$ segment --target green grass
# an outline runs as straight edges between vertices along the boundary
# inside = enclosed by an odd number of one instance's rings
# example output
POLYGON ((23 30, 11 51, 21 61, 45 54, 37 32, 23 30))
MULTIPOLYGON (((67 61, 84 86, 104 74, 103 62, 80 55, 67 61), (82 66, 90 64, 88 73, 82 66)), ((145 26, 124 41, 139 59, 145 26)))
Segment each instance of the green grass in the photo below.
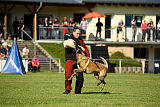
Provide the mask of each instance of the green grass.
POLYGON ((65 69, 65 47, 64 49, 63 44, 49 43, 39 43, 53 58, 61 58, 61 64, 65 69))
POLYGON ((74 94, 75 80, 75 76, 72 84, 73 91, 68 95, 63 95, 62 92, 64 92, 64 73, 50 72, 39 72, 37 73, 28 73, 25 75, 0 75, 0 107, 108 107, 106 106, 113 107, 151 107, 156 107, 160 106, 160 74, 117 74, 109 73, 106 79, 107 84, 102 92, 100 92, 100 87, 96 85, 97 81, 92 74, 85 74, 84 76, 85 80, 83 89, 81 94, 78 95, 74 94))

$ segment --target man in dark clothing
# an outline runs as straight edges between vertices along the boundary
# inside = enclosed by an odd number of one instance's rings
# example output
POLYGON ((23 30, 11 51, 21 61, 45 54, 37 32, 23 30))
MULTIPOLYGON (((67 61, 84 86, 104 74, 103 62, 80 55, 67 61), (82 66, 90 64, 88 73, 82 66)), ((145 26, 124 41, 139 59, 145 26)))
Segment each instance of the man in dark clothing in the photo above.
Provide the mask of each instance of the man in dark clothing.
POLYGON ((48 24, 48 17, 45 17, 44 22, 43 20, 43 24, 45 28, 43 30, 43 39, 47 39, 48 37, 47 38, 48 32, 48 28, 46 27, 50 26, 48 24))
POLYGON ((55 17, 53 24, 52 28, 53 27, 54 27, 53 34, 54 38, 56 39, 60 39, 59 34, 59 30, 60 22, 57 17, 56 19, 55 17))
POLYGON ((22 33, 24 32, 20 31, 24 29, 24 20, 25 19, 21 18, 19 24, 18 31, 19 29, 19 35, 18 39, 21 39, 19 38, 23 39, 23 38, 22 35, 23 37, 22 33))
POLYGON ((74 25, 75 27, 75 23, 72 17, 71 19, 70 17, 69 22, 69 33, 72 33, 73 29, 74 25))
POLYGON ((66 16, 65 16, 62 22, 62 26, 64 27, 63 31, 63 35, 65 35, 68 31, 69 21, 68 21, 66 16))
POLYGON ((15 20, 12 25, 13 27, 14 33, 14 37, 17 38, 18 36, 18 32, 19 22, 17 17, 15 17, 15 20))
POLYGON ((135 42, 135 38, 137 30, 136 20, 134 20, 132 25, 131 26, 133 34, 132 39, 133 42, 135 42))
MULTIPOLYGON (((65 48, 65 57, 66 61, 65 76, 65 92, 62 94, 69 94, 72 88, 71 87, 72 80, 68 80, 71 76, 73 74, 73 70, 77 68, 76 59, 76 51, 72 48, 65 48)), ((82 39, 81 39, 79 35, 80 35, 80 29, 77 27, 76 27, 73 29, 73 33, 71 34, 66 34, 64 37, 64 39, 65 41, 69 39, 73 39, 77 48, 78 44, 79 45, 83 47, 85 50, 86 55, 89 57, 89 52, 85 44, 82 39)), ((76 77, 76 83, 75 90, 75 94, 81 94, 81 89, 83 86, 84 77, 83 79, 83 74, 82 72, 77 74, 79 75, 77 76, 76 77)))
POLYGON ((101 27, 104 25, 100 22, 100 18, 98 18, 98 22, 96 24, 97 30, 96 35, 96 39, 98 34, 99 32, 99 41, 101 38, 101 27))

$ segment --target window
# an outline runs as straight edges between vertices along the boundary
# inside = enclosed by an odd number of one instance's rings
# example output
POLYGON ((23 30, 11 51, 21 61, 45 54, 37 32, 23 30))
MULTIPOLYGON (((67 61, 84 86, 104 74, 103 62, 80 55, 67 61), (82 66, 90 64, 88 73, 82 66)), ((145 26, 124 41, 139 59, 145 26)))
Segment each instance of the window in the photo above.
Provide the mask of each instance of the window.
POLYGON ((132 15, 126 15, 125 18, 125 26, 127 27, 131 27, 131 26, 132 22, 131 24, 132 19, 132 15))
POLYGON ((73 16, 75 22, 79 23, 79 25, 81 21, 83 16, 86 14, 84 13, 75 13, 73 16))
POLYGON ((146 58, 146 52, 147 52, 146 48, 134 48, 134 58, 146 58))
POLYGON ((108 17, 105 17, 105 38, 111 38, 111 21, 112 15, 105 15, 108 17))

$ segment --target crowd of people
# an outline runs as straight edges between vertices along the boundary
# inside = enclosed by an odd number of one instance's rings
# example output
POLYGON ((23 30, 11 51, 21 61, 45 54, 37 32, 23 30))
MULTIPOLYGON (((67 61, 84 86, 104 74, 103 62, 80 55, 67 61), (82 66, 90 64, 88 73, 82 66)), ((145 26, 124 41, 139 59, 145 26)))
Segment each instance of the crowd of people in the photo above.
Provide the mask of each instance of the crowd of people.
MULTIPOLYGON (((15 20, 14 20, 12 25, 13 29, 13 35, 7 32, 7 35, 10 36, 11 39, 16 38, 17 39, 21 39, 22 31, 23 30, 25 26, 24 25, 24 20, 22 17, 19 21, 17 17, 15 17, 15 20)), ((4 21, 0 21, 0 39, 4 39, 4 25, 5 27, 4 23, 1 23, 4 21)))
POLYGON ((60 29, 64 29, 62 30, 63 32, 63 36, 67 33, 72 33, 73 31, 73 27, 78 26, 78 27, 81 26, 82 30, 82 34, 86 34, 86 31, 88 23, 87 20, 86 21, 83 17, 82 20, 80 23, 80 24, 75 21, 74 20, 73 18, 69 18, 69 19, 65 16, 61 22, 60 22, 58 18, 55 18, 53 21, 52 17, 45 17, 44 20, 40 17, 38 20, 38 24, 40 25, 44 25, 42 26, 44 27, 41 35, 42 35, 42 39, 60 39, 60 29))
POLYGON ((157 41, 157 39, 160 39, 160 33, 159 35, 160 29, 160 19, 158 22, 157 27, 155 26, 151 18, 149 21, 150 22, 146 22, 145 18, 141 24, 142 38, 142 42, 145 42, 145 38, 147 33, 147 41, 148 41, 152 40, 150 39, 153 38, 153 41, 157 41), (157 29, 157 35, 156 32, 156 27, 157 29))
MULTIPOLYGON (((88 21, 84 18, 83 17, 80 23, 75 22, 73 18, 69 18, 69 19, 65 16, 61 22, 60 22, 58 18, 55 18, 53 22, 52 19, 52 17, 49 18, 47 17, 44 18, 44 20, 43 22, 41 18, 41 25, 42 25, 46 28, 43 28, 43 31, 41 35, 42 35, 42 39, 63 39, 61 38, 60 37, 60 31, 64 32, 63 33, 63 38, 66 33, 72 33, 73 31, 73 27, 77 26, 80 27, 82 33, 82 37, 85 36, 86 36, 86 30, 88 25, 88 21)), ((145 19, 144 19, 140 26, 141 30, 141 41, 143 42, 145 41, 146 33, 147 35, 147 41, 150 41, 152 37, 152 41, 157 41, 157 39, 160 39, 160 20, 157 25, 158 26, 155 26, 151 18, 148 23, 147 23, 145 19)), ((117 32, 116 41, 119 41, 119 33, 122 33, 122 39, 126 41, 127 41, 127 38, 125 38, 125 33, 123 29, 124 27, 125 29, 125 25, 123 21, 124 20, 120 20, 120 21, 117 26, 117 32)), ((104 23, 100 22, 100 18, 98 18, 98 21, 95 26, 97 27, 96 31, 95 40, 101 40, 101 33, 103 25, 103 24, 104 23)), ((137 21, 133 19, 131 27, 132 31, 132 41, 135 42, 135 37, 138 36, 137 33, 137 21)))
MULTIPOLYGON (((42 25, 42 32, 39 32, 41 39, 63 39, 64 35, 67 33, 72 33, 73 31, 73 27, 77 26, 81 29, 82 35, 81 33, 82 37, 86 37, 86 30, 88 26, 88 21, 84 18, 83 17, 80 23, 75 22, 73 18, 69 18, 69 19, 65 16, 61 22, 58 18, 46 17, 44 19, 41 17, 38 18, 38 25, 42 25), (60 37, 60 33, 62 33, 61 35, 60 37)), ((147 41, 153 40, 151 41, 158 41, 156 40, 160 39, 160 20, 158 21, 157 26, 155 26, 151 18, 148 23, 145 19, 144 19, 140 26, 137 27, 137 20, 133 20, 132 23, 131 27, 132 31, 132 41, 135 42, 135 40, 136 36, 140 36, 138 34, 138 32, 141 32, 141 41, 144 42, 147 34, 147 41), (138 31, 137 28, 138 28, 141 27, 141 31, 138 31)), ((13 27, 14 34, 10 37, 14 37, 18 39, 22 39, 22 31, 25 27, 23 18, 20 18, 20 21, 16 16, 15 19, 12 25, 13 27)), ((122 19, 121 19, 117 26, 117 32, 116 41, 119 41, 119 33, 123 34, 122 35, 122 39, 126 41, 127 41, 127 38, 125 38, 124 31, 125 25, 122 19)), ((100 18, 98 18, 98 22, 94 25, 97 27, 95 38, 95 40, 101 40, 101 33, 103 25, 103 24, 104 23, 100 22, 100 18)), ((3 23, 0 23, 0 40, 1 44, 3 44, 4 40, 5 42, 3 33, 4 33, 3 29, 4 25, 3 23)))
POLYGON ((9 35, 7 40, 5 40, 2 36, 1 34, 0 37, 0 48, 1 46, 0 51, 0 59, 3 59, 8 57, 8 54, 12 45, 12 41, 13 42, 10 36, 9 35))
MULTIPOLYGON (((154 41, 158 41, 156 40, 160 39, 160 20, 158 21, 157 26, 155 26, 151 18, 149 21, 150 22, 146 22, 145 18, 143 21, 144 22, 142 22, 140 27, 141 27, 142 36, 141 41, 144 42, 145 42, 146 34, 147 36, 147 41, 152 41, 150 40, 154 41)), ((116 40, 119 41, 119 34, 121 31, 122 35, 122 39, 126 40, 126 37, 125 39, 124 34, 123 27, 125 27, 123 20, 120 20, 119 24, 118 22, 117 32, 117 36, 116 40)), ((137 34, 137 27, 138 29, 137 25, 137 22, 138 21, 134 20, 133 19, 131 27, 132 31, 132 41, 135 42, 136 32, 137 34)), ((139 36, 138 34, 137 36, 139 36)))

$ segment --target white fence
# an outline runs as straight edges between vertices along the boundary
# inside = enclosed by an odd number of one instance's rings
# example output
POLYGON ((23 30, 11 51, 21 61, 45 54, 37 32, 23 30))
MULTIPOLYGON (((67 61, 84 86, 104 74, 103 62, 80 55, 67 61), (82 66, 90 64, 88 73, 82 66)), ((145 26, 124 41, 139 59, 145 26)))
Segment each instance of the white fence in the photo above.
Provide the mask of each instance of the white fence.
MULTIPOLYGON (((39 26, 39 38, 37 39, 42 40, 46 40, 63 39, 64 33, 64 28, 66 28, 68 33, 71 33, 73 29, 73 27, 62 27, 64 26, 56 27, 44 27, 40 25, 39 26), (55 32, 57 32, 57 36, 59 36, 55 38, 55 32), (57 30, 54 30, 55 29, 57 30)), ((106 36, 102 38, 108 41, 116 41, 117 31, 117 27, 112 28, 108 29, 105 29, 105 27, 102 27, 102 35, 104 35, 106 36)), ((86 35, 84 33, 83 38, 85 40, 95 40, 96 32, 96 28, 97 30, 96 26, 92 26, 91 28, 86 31, 86 35), (89 36, 86 36, 87 34, 89 36), (90 35, 91 34, 93 35, 90 35)), ((147 42, 148 35, 150 35, 149 38, 150 36, 150 41, 153 42, 159 39, 160 39, 160 35, 156 29, 152 30, 154 29, 148 30, 147 28, 147 32, 145 38, 147 42)), ((125 27, 123 28, 124 32, 124 35, 126 40, 128 41, 132 41, 133 34, 132 29, 131 27, 125 27)), ((138 27, 135 35, 135 41, 142 41, 142 32, 140 27, 138 27)), ((124 41, 122 40, 121 39, 122 34, 120 32, 119 39, 120 41, 124 41)), ((81 30, 83 34, 83 30, 81 28, 81 30)))
MULTIPOLYGON (((35 58, 38 59, 40 62, 40 66, 44 69, 42 70, 46 69, 45 70, 53 71, 53 67, 55 67, 52 65, 56 65, 58 68, 58 72, 61 72, 61 68, 62 70, 61 65, 61 59, 59 58, 35 58), (44 63, 46 62, 42 63, 41 64, 41 60, 42 62, 44 61, 48 61, 48 63, 44 63), (54 64, 51 63, 55 62, 54 63, 54 64), (46 65, 48 66, 45 66, 46 65)), ((26 72, 28 72, 28 60, 31 60, 33 58, 26 58, 28 59, 24 58, 23 57, 22 61, 26 72)), ((0 59, 0 72, 1 72, 6 62, 6 59, 0 59)))
MULTIPOLYGON (((118 64, 114 66, 114 69, 116 73, 160 73, 160 60, 156 60, 140 59, 105 59, 111 63, 111 66, 114 62, 111 61, 118 61, 118 64), (136 62, 134 61, 140 62, 140 66, 134 66, 136 65, 129 66, 128 67, 127 62, 131 62, 132 65, 133 61, 136 62), (125 61, 125 65, 124 63, 125 61)), ((100 59, 92 59, 95 61, 100 61, 100 59)))
MULTIPOLYGON (((1 59, 0 62, 0 70, 1 72, 6 62, 6 59, 1 59)), ((25 71, 28 72, 28 60, 24 59, 22 61, 25 68, 25 71)))

